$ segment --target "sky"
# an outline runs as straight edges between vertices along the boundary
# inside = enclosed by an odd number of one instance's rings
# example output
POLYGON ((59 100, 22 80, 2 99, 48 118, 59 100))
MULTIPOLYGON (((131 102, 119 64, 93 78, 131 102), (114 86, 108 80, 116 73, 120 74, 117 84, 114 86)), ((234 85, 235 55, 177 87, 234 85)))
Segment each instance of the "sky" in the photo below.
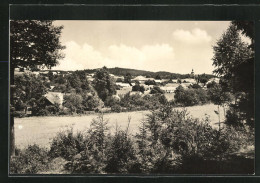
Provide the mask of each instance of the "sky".
POLYGON ((144 70, 157 72, 158 71, 165 71, 184 74, 190 73, 193 68, 196 74, 200 74, 204 73, 211 74, 214 69, 212 65, 213 47, 217 41, 229 26, 230 21, 105 21, 89 20, 69 21, 55 21, 53 25, 64 25, 61 37, 61 43, 67 47, 62 51, 65 55, 65 59, 59 60, 59 65, 53 68, 63 70, 79 70, 100 68, 104 66, 109 68, 118 67, 144 70))

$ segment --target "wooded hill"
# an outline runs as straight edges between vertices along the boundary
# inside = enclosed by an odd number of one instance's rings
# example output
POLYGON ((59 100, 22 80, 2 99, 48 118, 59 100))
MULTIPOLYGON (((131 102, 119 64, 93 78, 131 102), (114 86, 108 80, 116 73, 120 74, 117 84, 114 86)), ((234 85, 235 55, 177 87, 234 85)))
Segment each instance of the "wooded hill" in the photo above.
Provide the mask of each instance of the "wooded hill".
MULTIPOLYGON (((112 74, 120 76, 124 76, 128 73, 132 75, 133 76, 137 76, 141 75, 150 78, 150 77, 155 78, 159 75, 161 78, 162 79, 178 79, 178 78, 182 79, 189 78, 190 76, 190 74, 182 74, 174 73, 163 71, 156 72, 141 70, 134 69, 122 68, 117 67, 113 68, 108 68, 109 72, 112 74)), ((89 74, 96 72, 97 69, 86 69, 85 72, 89 74)), ((214 75, 209 74, 205 74, 209 79, 214 77, 214 75)))

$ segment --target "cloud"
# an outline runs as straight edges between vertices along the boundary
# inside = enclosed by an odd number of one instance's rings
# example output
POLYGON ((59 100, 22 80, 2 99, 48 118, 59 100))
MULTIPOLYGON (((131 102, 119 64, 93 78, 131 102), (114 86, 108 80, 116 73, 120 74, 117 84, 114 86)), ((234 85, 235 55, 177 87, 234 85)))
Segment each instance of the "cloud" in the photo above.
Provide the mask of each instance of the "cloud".
POLYGON ((181 42, 191 44, 202 44, 200 43, 210 42, 212 39, 210 35, 204 30, 198 29, 200 28, 196 28, 190 31, 181 29, 175 30, 172 34, 173 38, 178 41, 181 42))
POLYGON ((60 61, 60 65, 59 65, 53 69, 70 70, 75 70, 90 69, 99 68, 104 66, 111 67, 118 67, 140 69, 144 69, 153 71, 157 71, 159 69, 165 70, 165 65, 169 64, 169 62, 172 62, 175 56, 173 48, 167 44, 163 44, 145 45, 140 48, 133 47, 122 44, 118 45, 111 45, 106 49, 105 53, 98 50, 86 43, 81 46, 74 41, 70 41, 65 44, 67 49, 64 51, 66 55, 64 59, 60 61))
POLYGON ((60 65, 52 69, 69 70, 79 70, 100 68, 104 66, 111 68, 112 67, 117 67, 137 69, 152 71, 167 71, 177 73, 189 73, 193 67, 197 73, 211 73, 212 69, 212 61, 211 59, 213 55, 210 43, 200 45, 200 46, 192 44, 184 44, 181 46, 178 44, 156 44, 144 45, 140 47, 129 46, 124 44, 112 44, 102 50, 97 49, 89 44, 85 43, 81 45, 73 41, 65 42, 66 48, 64 51, 66 55, 64 59, 60 61, 60 65))

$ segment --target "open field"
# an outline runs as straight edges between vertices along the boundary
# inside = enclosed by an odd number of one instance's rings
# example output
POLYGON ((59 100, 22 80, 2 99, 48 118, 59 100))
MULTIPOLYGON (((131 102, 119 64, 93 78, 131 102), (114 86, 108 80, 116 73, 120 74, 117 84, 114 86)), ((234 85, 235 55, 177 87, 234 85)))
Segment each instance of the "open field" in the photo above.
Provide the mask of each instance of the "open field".
MULTIPOLYGON (((49 147, 51 140, 59 131, 63 131, 67 129, 72 127, 74 131, 86 131, 89 127, 92 119, 97 117, 97 114, 90 114, 92 115, 78 116, 59 116, 51 117, 53 116, 45 117, 35 117, 19 118, 15 118, 15 132, 16 146, 19 148, 23 148, 30 144, 37 144, 43 147, 49 147)), ((132 135, 139 131, 137 130, 141 120, 146 118, 146 114, 150 111, 139 111, 137 112, 109 113, 104 114, 104 118, 108 120, 108 125, 112 134, 115 130, 116 126, 120 127, 120 129, 126 129, 128 124, 128 116, 131 120, 129 127, 129 131, 132 135)), ((195 118, 205 118, 205 114, 209 115, 211 120, 211 125, 217 128, 218 124, 218 117, 213 110, 217 110, 217 106, 212 104, 206 104, 208 105, 199 106, 187 107, 188 112, 195 118)), ((223 110, 221 107, 221 121, 225 120, 224 119, 223 110)), ((183 108, 175 108, 180 110, 183 108)))

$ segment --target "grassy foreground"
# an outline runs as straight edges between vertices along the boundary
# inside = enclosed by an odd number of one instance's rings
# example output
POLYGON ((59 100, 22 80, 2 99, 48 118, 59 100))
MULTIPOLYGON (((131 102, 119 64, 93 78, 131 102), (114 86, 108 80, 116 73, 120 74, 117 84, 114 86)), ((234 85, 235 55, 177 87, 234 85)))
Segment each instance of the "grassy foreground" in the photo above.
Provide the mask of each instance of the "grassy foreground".
MULTIPOLYGON (((16 156, 11 158, 10 172, 14 174, 112 174, 116 173, 123 174, 226 174, 254 174, 254 137, 253 130, 242 127, 236 129, 226 126, 220 130, 213 128, 210 124, 210 119, 206 117, 201 120, 192 118, 185 109, 181 111, 175 110, 168 106, 149 114, 140 122, 138 133, 134 135, 129 134, 129 124, 125 129, 116 128, 115 133, 111 134, 108 125, 108 121, 101 115, 93 120, 88 131, 84 132, 74 132, 70 130, 58 133, 52 140, 50 145, 50 149, 42 148, 36 145, 32 145, 22 150, 17 149, 16 156)), ((128 122, 131 123, 130 117, 128 122)))

